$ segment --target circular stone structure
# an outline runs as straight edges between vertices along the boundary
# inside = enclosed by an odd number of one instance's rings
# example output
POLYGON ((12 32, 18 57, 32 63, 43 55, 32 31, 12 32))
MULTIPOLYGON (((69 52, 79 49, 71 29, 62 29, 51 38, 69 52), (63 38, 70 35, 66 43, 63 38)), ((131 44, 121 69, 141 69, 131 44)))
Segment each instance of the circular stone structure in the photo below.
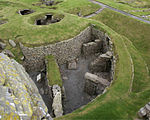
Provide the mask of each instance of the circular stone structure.
POLYGON ((44 15, 41 19, 41 17, 35 20, 35 25, 46 25, 56 23, 61 21, 64 17, 65 16, 61 14, 57 15, 58 14, 54 15, 50 13, 49 14, 45 14, 45 17, 44 15))

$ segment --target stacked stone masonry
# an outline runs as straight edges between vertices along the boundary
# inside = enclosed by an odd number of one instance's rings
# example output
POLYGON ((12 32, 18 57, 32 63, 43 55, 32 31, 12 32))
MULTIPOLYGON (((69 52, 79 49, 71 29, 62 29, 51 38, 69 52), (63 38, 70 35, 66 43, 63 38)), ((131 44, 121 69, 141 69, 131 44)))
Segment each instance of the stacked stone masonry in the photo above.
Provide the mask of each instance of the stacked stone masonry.
MULTIPOLYGON (((52 55, 55 56, 56 60, 57 60, 58 64, 62 64, 66 63, 75 59, 81 55, 82 51, 81 49, 83 44, 86 43, 91 42, 93 36, 97 39, 99 39, 103 41, 106 41, 106 35, 102 32, 98 30, 97 30, 90 26, 90 27, 87 28, 78 35, 71 39, 60 42, 53 44, 52 44, 45 46, 36 47, 32 48, 26 47, 20 43, 20 46, 25 57, 24 65, 27 71, 37 70, 38 71, 42 69, 44 65, 44 57, 48 55, 52 55)), ((107 44, 108 43, 104 42, 103 47, 105 47, 104 53, 106 50, 107 52, 107 44)))

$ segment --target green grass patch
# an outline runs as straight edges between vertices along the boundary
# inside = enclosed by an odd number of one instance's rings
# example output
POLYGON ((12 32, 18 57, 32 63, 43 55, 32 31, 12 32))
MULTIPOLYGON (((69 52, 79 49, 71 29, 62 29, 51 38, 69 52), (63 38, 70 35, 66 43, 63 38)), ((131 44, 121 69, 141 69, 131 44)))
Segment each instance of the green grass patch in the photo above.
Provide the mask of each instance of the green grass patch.
POLYGON ((142 17, 139 15, 143 15, 148 14, 150 13, 149 9, 150 7, 149 3, 150 5, 150 1, 146 0, 136 0, 130 1, 132 0, 128 1, 130 0, 95 0, 101 2, 117 9, 127 12, 136 16, 142 17), (144 14, 141 14, 142 13, 144 14))
POLYGON ((138 51, 128 39, 124 39, 126 40, 124 41, 127 47, 133 61, 134 71, 134 77, 132 87, 132 92, 141 92, 145 90, 150 88, 150 83, 149 74, 147 70, 145 62, 141 56, 138 51))
POLYGON ((47 65, 47 78, 49 82, 49 85, 52 86, 56 84, 60 86, 61 88, 62 86, 62 81, 59 69, 59 67, 55 59, 52 55, 47 56, 45 57, 47 62, 46 67, 47 65))

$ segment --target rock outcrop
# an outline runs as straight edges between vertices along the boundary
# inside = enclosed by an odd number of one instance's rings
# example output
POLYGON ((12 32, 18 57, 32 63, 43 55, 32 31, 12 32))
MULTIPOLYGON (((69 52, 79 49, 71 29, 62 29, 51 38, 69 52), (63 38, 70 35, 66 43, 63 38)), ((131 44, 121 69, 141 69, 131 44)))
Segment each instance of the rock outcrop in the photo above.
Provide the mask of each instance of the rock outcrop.
POLYGON ((45 118, 46 119, 52 119, 48 113, 48 110, 40 95, 38 90, 36 86, 32 80, 26 72, 24 68, 18 63, 14 60, 7 57, 7 56, 2 53, 0 53, 0 118, 3 119, 17 119, 28 120, 33 119, 40 120, 45 118))

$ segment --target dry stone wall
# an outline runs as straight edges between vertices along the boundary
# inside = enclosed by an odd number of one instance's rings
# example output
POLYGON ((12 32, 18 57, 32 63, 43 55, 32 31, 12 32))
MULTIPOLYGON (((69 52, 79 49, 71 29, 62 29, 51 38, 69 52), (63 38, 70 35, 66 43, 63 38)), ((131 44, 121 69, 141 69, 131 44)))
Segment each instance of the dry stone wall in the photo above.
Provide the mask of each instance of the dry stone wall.
MULTIPOLYGON (((44 68, 44 57, 48 55, 52 55, 55 56, 56 60, 57 60, 58 64, 63 64, 69 61, 71 61, 75 59, 76 58, 81 55, 82 51, 81 50, 83 44, 86 43, 91 42, 91 41, 95 39, 99 39, 104 41, 106 40, 106 37, 104 33, 100 31, 95 29, 91 26, 87 28, 78 35, 71 39, 60 42, 53 44, 49 44, 51 45, 37 47, 31 48, 26 47, 20 43, 20 46, 25 57, 24 66, 28 72, 34 70, 34 71, 38 71, 44 68), (93 38, 94 35, 94 39, 93 38)), ((104 50, 104 52, 107 51, 107 41, 106 43, 105 41, 103 46, 106 50, 104 50)))

